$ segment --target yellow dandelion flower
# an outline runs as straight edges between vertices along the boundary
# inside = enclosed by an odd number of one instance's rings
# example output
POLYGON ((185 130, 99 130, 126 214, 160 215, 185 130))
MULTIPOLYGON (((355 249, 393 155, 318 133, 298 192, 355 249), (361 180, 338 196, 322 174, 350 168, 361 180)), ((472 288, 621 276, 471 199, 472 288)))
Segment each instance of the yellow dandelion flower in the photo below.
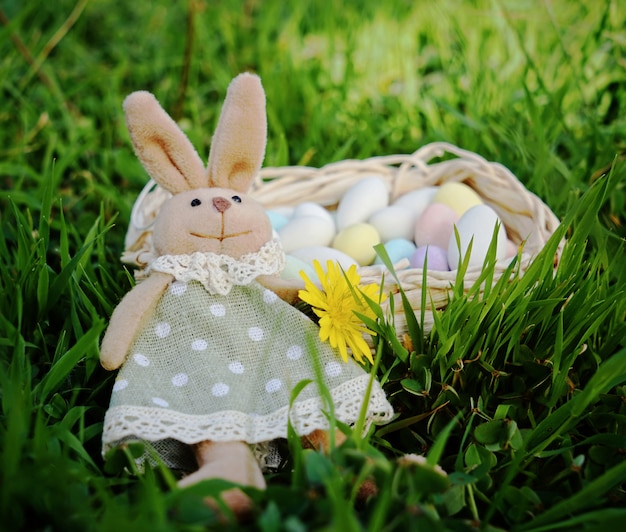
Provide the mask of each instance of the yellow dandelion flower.
POLYGON ((364 299, 363 294, 375 301, 379 301, 379 286, 375 284, 364 286, 359 286, 360 278, 354 265, 344 273, 338 264, 331 261, 327 262, 326 274, 318 261, 314 261, 314 267, 321 284, 321 291, 308 277, 304 272, 299 272, 305 283, 305 289, 298 292, 301 300, 311 305, 313 312, 320 318, 319 322, 320 330, 319 334, 322 341, 328 341, 333 348, 338 349, 344 363, 348 361, 348 347, 351 351, 353 356, 358 362, 362 362, 364 357, 373 363, 372 355, 369 347, 362 335, 366 334, 375 335, 375 333, 367 328, 355 312, 375 320, 375 314, 364 299))

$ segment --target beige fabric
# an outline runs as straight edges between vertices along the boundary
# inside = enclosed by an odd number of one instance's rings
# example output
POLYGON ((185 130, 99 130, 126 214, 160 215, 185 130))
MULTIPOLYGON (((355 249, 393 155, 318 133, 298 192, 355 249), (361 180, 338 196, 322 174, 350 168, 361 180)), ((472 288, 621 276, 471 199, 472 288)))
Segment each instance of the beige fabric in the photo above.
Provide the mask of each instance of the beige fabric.
MULTIPOLYGON (((130 438, 156 443, 166 463, 172 464, 180 453, 178 444, 164 444, 161 440, 176 440, 190 445, 204 440, 221 441, 241 440, 254 445, 287 436, 287 427, 289 420, 300 436, 329 426, 327 414, 332 408, 320 397, 319 384, 329 390, 336 420, 353 425, 359 417, 370 376, 351 359, 346 365, 328 344, 320 342, 317 327, 309 318, 254 281, 245 286, 233 286, 228 296, 212 295, 197 281, 175 281, 168 289, 131 347, 129 356, 119 372, 113 390, 110 407, 105 416, 103 442, 105 451, 130 438), (296 398, 292 397, 293 390, 302 382, 307 382, 296 398)), ((366 425, 385 423, 391 419, 393 411, 379 383, 374 381, 366 412, 366 425)))

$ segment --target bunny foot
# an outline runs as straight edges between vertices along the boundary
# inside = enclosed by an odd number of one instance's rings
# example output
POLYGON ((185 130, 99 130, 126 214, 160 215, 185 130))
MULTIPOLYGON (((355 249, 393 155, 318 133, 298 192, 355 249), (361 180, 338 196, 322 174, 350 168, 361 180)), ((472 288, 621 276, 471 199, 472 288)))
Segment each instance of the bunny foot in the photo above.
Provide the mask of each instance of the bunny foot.
MULTIPOLYGON (((199 467, 197 471, 181 479, 178 483, 180 487, 185 487, 203 480, 214 478, 219 478, 237 483, 243 486, 250 486, 262 490, 267 487, 259 465, 245 442, 219 442, 203 441, 193 447, 199 467)), ((243 491, 237 488, 232 488, 220 494, 222 499, 240 521, 244 521, 250 514, 252 510, 252 501, 243 491)), ((219 507, 213 499, 209 498, 206 503, 220 514, 219 507)))

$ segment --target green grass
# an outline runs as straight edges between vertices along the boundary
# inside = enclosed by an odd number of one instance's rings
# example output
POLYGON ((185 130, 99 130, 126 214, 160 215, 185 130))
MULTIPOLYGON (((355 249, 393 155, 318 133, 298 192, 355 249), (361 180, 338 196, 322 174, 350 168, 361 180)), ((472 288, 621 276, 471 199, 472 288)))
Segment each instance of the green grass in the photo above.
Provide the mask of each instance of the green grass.
POLYGON ((317 166, 341 159, 410 152, 431 141, 445 140, 505 164, 565 222, 525 276, 496 284, 482 296, 457 284, 450 306, 437 315, 434 332, 422 339, 419 314, 412 324, 413 352, 393 342, 393 324, 382 320, 378 374, 400 417, 363 440, 355 436, 328 456, 301 449, 292 438, 287 466, 269 479, 268 491, 254 496, 259 508, 251 528, 266 530, 407 530, 485 529, 540 530, 618 529, 626 517, 626 271, 625 262, 626 8, 617 0, 383 2, 314 0, 295 2, 117 2, 107 0, 44 2, 3 1, 0 31, 0 409, 0 522, 6 530, 201 530, 216 523, 201 497, 224 487, 218 481, 182 492, 164 467, 136 476, 123 470, 130 458, 122 453, 105 466, 100 455, 100 435, 113 377, 98 366, 98 343, 112 309, 132 285, 132 275, 119 262, 131 206, 147 177, 130 147, 120 103, 135 89, 150 89, 180 122, 201 154, 206 156, 228 81, 242 70, 259 72, 268 96, 269 138, 265 165, 307 164, 317 166), (365 503, 358 500, 354 486, 366 477, 376 479, 378 494, 365 503), (557 271, 552 273, 552 254, 561 237, 568 239, 557 271), (396 461, 404 453, 426 454, 426 464, 396 461))

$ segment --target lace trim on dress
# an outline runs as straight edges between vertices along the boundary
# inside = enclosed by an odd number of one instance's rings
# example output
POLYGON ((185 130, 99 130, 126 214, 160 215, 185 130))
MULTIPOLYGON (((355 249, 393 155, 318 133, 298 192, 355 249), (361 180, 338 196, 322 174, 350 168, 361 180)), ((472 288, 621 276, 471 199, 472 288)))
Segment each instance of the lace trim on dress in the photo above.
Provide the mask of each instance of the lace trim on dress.
POLYGON ((278 273, 284 268, 285 256, 279 239, 272 239, 262 246, 259 251, 243 255, 238 259, 222 254, 197 252, 185 255, 163 255, 158 257, 147 266, 146 273, 153 271, 171 274, 179 281, 186 282, 195 280, 201 282, 208 292, 212 294, 227 295, 234 285, 247 285, 260 275, 270 275, 278 273))
MULTIPOLYGON (((329 425, 326 412, 329 407, 321 397, 315 397, 300 402, 296 401, 291 408, 286 406, 266 415, 257 415, 234 411, 224 411, 206 415, 190 415, 163 408, 124 405, 112 408, 105 414, 104 429, 107 439, 104 443, 105 451, 121 440, 133 436, 150 442, 170 438, 189 444, 207 440, 220 441, 245 441, 252 444, 286 437, 288 420, 291 422, 298 435, 306 435, 317 429, 327 429, 329 425)), ((366 374, 346 382, 331 391, 335 418, 345 423, 352 424, 358 419, 370 376, 366 374)), ((381 424, 388 422, 394 414, 378 382, 374 381, 366 415, 366 431, 372 423, 381 424)))

